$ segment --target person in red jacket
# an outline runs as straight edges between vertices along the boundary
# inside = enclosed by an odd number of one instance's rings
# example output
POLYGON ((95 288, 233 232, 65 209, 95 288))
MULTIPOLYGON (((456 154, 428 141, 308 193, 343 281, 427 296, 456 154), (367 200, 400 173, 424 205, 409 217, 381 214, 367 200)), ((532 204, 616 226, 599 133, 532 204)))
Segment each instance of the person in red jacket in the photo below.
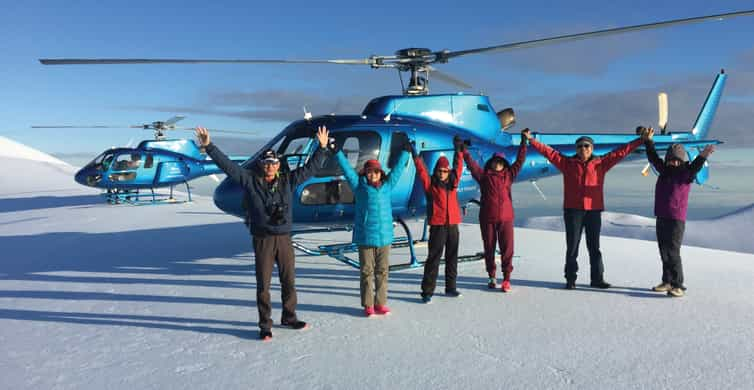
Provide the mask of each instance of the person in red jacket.
POLYGON ((427 216, 430 232, 428 248, 429 252, 425 263, 423 280, 421 286, 421 296, 424 303, 430 303, 434 292, 438 275, 440 258, 445 249, 445 295, 452 297, 457 297, 461 295, 456 286, 459 234, 458 225, 461 221, 461 216, 457 194, 457 190, 463 171, 463 162, 461 152, 462 141, 456 135, 454 139, 455 153, 452 171, 447 157, 441 156, 436 163, 431 178, 422 159, 413 146, 411 151, 420 181, 427 197, 427 216))
POLYGON ((604 156, 593 156, 594 141, 588 136, 579 137, 576 141, 576 156, 566 156, 533 138, 527 130, 523 135, 528 138, 532 147, 550 161, 563 174, 564 188, 564 218, 567 248, 564 271, 566 282, 565 289, 575 289, 578 269, 577 257, 582 231, 586 232, 586 241, 590 259, 590 286, 605 289, 612 286, 604 280, 604 266, 600 249, 601 214, 604 209, 604 201, 603 188, 605 175, 609 170, 640 145, 646 137, 646 132, 635 140, 617 148, 604 156))
POLYGON ((486 162, 484 170, 472 158, 468 151, 463 148, 463 154, 465 162, 473 177, 479 184, 481 193, 479 219, 483 242, 486 270, 489 276, 488 285, 490 289, 496 288, 496 274, 495 253, 496 243, 499 243, 501 255, 501 266, 503 274, 502 291, 507 292, 511 290, 510 277, 513 270, 512 260, 514 247, 513 228, 514 215, 511 197, 511 186, 519 172, 526 158, 526 139, 523 132, 515 163, 511 165, 506 159, 504 153, 496 153, 486 162))

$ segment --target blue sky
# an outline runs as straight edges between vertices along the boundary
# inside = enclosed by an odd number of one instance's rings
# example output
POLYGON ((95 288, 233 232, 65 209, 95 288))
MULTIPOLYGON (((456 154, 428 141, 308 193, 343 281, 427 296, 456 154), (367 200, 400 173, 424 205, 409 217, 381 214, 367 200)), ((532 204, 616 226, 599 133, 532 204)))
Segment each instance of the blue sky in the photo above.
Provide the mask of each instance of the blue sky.
MULTIPOLYGON (((400 92, 395 71, 332 65, 181 65, 44 67, 37 62, 37 58, 80 57, 269 58, 363 58, 375 53, 388 55, 403 47, 459 50, 577 32, 754 8, 752 1, 592 1, 550 2, 533 0, 524 2, 483 1, 459 2, 284 2, 284 6, 248 1, 207 2, 177 1, 84 2, 30 1, 4 4, 0 19, 0 91, 0 134, 52 153, 93 152, 150 136, 137 130, 31 130, 30 124, 136 124, 186 114, 184 125, 275 132, 301 115, 300 107, 305 104, 316 114, 358 112, 371 97, 400 92)), ((730 79, 713 135, 735 144, 753 145, 751 117, 754 112, 754 16, 721 22, 711 22, 520 51, 459 58, 440 68, 468 82, 490 96, 497 108, 516 107, 521 125, 545 131, 578 131, 629 130, 637 124, 656 122, 656 93, 663 89, 670 94, 671 128, 688 129, 718 69, 725 67, 730 79)), ((455 92, 454 88, 434 81, 433 92, 455 92)))

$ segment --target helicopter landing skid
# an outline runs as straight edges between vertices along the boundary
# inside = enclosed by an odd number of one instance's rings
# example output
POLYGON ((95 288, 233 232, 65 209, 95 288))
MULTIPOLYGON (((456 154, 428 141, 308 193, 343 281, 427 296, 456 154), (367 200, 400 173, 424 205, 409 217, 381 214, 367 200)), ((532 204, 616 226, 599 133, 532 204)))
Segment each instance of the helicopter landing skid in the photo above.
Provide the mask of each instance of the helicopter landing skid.
MULTIPOLYGON (((293 240, 293 247, 306 254, 316 256, 326 255, 334 259, 356 268, 360 268, 360 262, 346 255, 352 253, 358 252, 358 246, 354 243, 343 243, 324 245, 320 245, 315 248, 309 247, 300 242, 293 240)), ((427 240, 413 240, 410 230, 405 222, 401 219, 396 219, 396 222, 405 230, 406 236, 394 238, 391 248, 403 248, 408 247, 410 252, 410 258, 408 263, 396 264, 391 264, 388 270, 399 270, 417 268, 423 266, 425 262, 421 262, 417 260, 414 249, 416 245, 426 245, 427 240)), ((352 230, 350 226, 339 228, 331 228, 304 230, 291 232, 291 237, 298 234, 342 231, 348 231, 352 230)), ((477 261, 483 258, 483 253, 477 252, 477 254, 458 256, 458 263, 462 262, 477 261)), ((444 259, 441 259, 441 263, 444 263, 444 259)), ((425 222, 425 232, 426 230, 426 220, 425 222)))
POLYGON ((185 182, 187 193, 187 199, 179 200, 174 197, 174 186, 170 186, 170 190, 169 194, 160 193, 156 193, 154 188, 150 188, 150 193, 141 193, 139 189, 130 190, 116 189, 110 189, 101 194, 105 199, 108 204, 127 204, 136 206, 147 205, 172 204, 187 203, 192 201, 190 188, 187 182, 185 182))

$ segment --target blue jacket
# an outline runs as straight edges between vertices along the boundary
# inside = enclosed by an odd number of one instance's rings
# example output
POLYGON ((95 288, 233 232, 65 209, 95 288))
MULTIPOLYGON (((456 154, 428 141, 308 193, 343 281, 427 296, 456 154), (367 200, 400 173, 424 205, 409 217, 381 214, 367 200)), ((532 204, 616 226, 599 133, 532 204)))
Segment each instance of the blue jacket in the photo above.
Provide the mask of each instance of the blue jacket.
POLYGON ((335 156, 344 173, 345 179, 349 184, 354 195, 355 203, 355 215, 352 241, 360 246, 380 247, 393 244, 393 220, 391 198, 391 190, 397 183, 407 164, 410 155, 405 150, 392 170, 383 181, 382 185, 378 188, 374 186, 367 184, 366 177, 358 175, 354 170, 343 153, 339 151, 335 156))

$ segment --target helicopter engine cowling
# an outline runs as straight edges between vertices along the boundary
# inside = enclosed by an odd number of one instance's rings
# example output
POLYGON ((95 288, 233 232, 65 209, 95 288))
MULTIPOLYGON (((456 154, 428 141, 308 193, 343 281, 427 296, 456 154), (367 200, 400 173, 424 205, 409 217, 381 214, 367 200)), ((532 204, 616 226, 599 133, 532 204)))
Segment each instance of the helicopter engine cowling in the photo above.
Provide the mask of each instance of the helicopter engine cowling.
POLYGON ((363 110, 362 115, 367 116, 378 116, 384 118, 387 123, 391 117, 404 116, 442 122, 462 129, 483 139, 490 140, 495 139, 500 133, 501 125, 495 112, 487 96, 459 94, 447 94, 443 95, 407 96, 385 96, 373 99, 363 110))

